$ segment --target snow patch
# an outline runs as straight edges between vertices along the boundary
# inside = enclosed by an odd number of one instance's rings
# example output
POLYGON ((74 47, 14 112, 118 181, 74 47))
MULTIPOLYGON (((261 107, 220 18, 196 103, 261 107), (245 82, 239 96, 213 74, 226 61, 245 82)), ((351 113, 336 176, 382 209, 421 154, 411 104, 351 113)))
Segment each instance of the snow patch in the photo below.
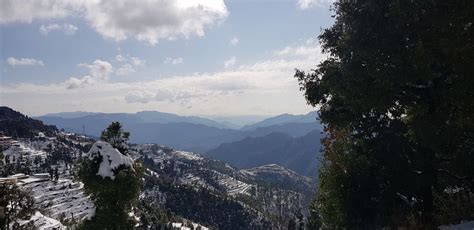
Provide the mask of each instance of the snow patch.
POLYGON ((467 221, 469 222, 464 222, 459 224, 446 226, 440 226, 439 229, 442 230, 473 230, 474 228, 474 221, 467 221))
POLYGON ((100 165, 99 169, 96 175, 100 176, 105 179, 107 177, 111 178, 114 181, 115 177, 113 170, 117 169, 121 165, 127 166, 132 168, 133 161, 131 157, 121 153, 110 144, 106 142, 101 141, 97 141, 92 146, 88 153, 90 160, 98 155, 102 156, 102 161, 100 165))
POLYGON ((43 215, 43 214, 38 211, 36 211, 36 212, 29 220, 23 221, 20 222, 20 226, 23 226, 32 222, 36 230, 37 229, 42 230, 57 229, 65 229, 67 228, 63 225, 57 220, 48 217, 43 215))

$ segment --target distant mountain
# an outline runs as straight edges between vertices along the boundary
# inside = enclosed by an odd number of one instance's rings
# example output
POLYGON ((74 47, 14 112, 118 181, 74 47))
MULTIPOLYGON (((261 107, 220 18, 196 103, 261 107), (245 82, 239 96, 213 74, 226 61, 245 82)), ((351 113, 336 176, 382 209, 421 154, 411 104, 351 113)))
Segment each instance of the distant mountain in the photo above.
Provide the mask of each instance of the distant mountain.
POLYGON ((269 117, 270 116, 254 115, 237 115, 235 116, 209 116, 208 118, 221 123, 227 124, 231 125, 228 127, 232 127, 236 129, 239 129, 246 125, 251 124, 262 121, 263 120, 269 117))
POLYGON ((98 121, 109 121, 120 120, 127 123, 156 123, 165 124, 170 123, 185 122, 195 124, 200 124, 212 127, 221 128, 229 128, 227 125, 214 121, 210 119, 193 116, 181 116, 174 114, 155 111, 141 111, 143 112, 131 113, 104 113, 82 112, 68 112, 48 114, 37 118, 41 120, 46 120, 53 124, 62 119, 79 119, 85 121, 89 121, 93 120, 98 121))
POLYGON ((23 138, 27 138, 32 137, 38 135, 38 132, 42 132, 49 136, 50 136, 57 131, 56 127, 52 125, 46 125, 41 121, 30 118, 8 107, 2 106, 0 108, 0 131, 9 136, 23 138))
POLYGON ((314 122, 312 123, 292 123, 278 124, 269 126, 261 127, 251 130, 243 131, 247 134, 246 136, 252 137, 256 137, 268 135, 268 134, 276 132, 287 134, 293 137, 298 137, 303 136, 314 130, 319 130, 320 125, 318 123, 314 122))
POLYGON ((314 130, 303 136, 299 137, 293 137, 287 134, 279 133, 273 133, 260 137, 249 137, 242 140, 231 143, 225 143, 214 149, 207 152, 209 156, 226 162, 238 168, 249 168, 269 164, 277 164, 286 167, 306 176, 315 176, 319 162, 320 139, 323 137, 320 130, 314 130))
POLYGON ((69 118, 75 118, 82 117, 90 115, 98 114, 100 113, 92 112, 77 111, 75 112, 68 112, 50 113, 42 116, 45 117, 52 117, 69 118))
MULTIPOLYGON (((317 117, 317 112, 313 111, 305 115, 301 115, 283 114, 273 117, 265 119, 265 120, 242 127, 241 130, 253 130, 262 127, 266 127, 274 125, 278 125, 290 123, 308 123, 319 124, 316 119, 317 117)), ((317 127, 321 130, 323 129, 319 127, 317 127)))
POLYGON ((236 140, 233 135, 240 132, 236 130, 226 129, 221 129, 204 125, 181 122, 179 123, 147 123, 140 117, 128 114, 98 114, 79 118, 39 117, 44 123, 53 124, 68 131, 82 134, 84 128, 87 135, 99 137, 101 133, 112 121, 118 121, 122 123, 125 130, 131 132, 130 141, 136 143, 158 143, 167 145, 182 149, 205 150, 215 147, 220 143, 228 141, 232 141, 236 140))
POLYGON ((282 188, 295 190, 298 191, 307 192, 307 188, 314 188, 315 183, 314 179, 309 177, 303 176, 291 170, 279 165, 275 164, 269 164, 252 168, 239 170, 239 172, 253 177, 259 180, 264 181, 271 184, 275 184, 282 187, 282 188))
MULTIPOLYGON (((131 132, 131 141, 137 143, 157 143, 166 145, 181 149, 199 152, 204 152, 217 147, 223 143, 233 142, 241 140, 247 137, 258 137, 267 135, 273 132, 277 132, 284 133, 292 137, 299 137, 305 135, 318 127, 316 123, 289 123, 267 126, 245 131, 218 127, 223 125, 217 122, 208 119, 196 117, 186 117, 153 111, 146 111, 133 114, 123 113, 96 113, 82 117, 68 118, 63 118, 56 116, 42 116, 37 118, 48 124, 53 124, 68 131, 82 134, 84 132, 90 136, 98 137, 102 131, 113 121, 118 121, 122 123, 125 129, 131 132)), ((75 114, 66 114, 67 117, 75 114)))

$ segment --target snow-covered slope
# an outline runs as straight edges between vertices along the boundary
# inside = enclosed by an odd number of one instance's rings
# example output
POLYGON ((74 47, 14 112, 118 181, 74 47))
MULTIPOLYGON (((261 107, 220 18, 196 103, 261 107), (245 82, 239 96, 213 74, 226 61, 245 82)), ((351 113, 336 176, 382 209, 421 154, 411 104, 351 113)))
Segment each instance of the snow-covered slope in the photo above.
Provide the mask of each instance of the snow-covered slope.
POLYGON ((474 230, 474 221, 467 221, 462 223, 446 226, 440 226, 439 229, 442 230, 474 230))
POLYGON ((36 177, 32 176, 27 178, 19 180, 18 184, 23 188, 31 191, 36 203, 37 207, 42 210, 42 214, 54 219, 66 222, 79 222, 94 215, 95 211, 95 207, 89 198, 84 192, 82 183, 73 181, 70 179, 60 179, 56 182, 43 177, 36 177))
MULTIPOLYGON (((223 162, 192 152, 176 151, 168 147, 151 144, 132 145, 131 153, 133 158, 141 158, 148 169, 146 174, 152 177, 159 178, 159 181, 168 181, 175 186, 186 185, 196 190, 205 189, 216 195, 237 201, 241 205, 250 212, 257 212, 256 222, 268 218, 275 218, 274 215, 281 215, 280 220, 288 221, 284 218, 292 218, 295 213, 308 214, 307 205, 310 201, 314 192, 313 179, 302 176, 293 171, 278 165, 268 165, 251 169, 238 170, 223 162)), ((177 191, 170 189, 163 189, 163 185, 158 187, 157 202, 166 207, 168 198, 177 194, 167 194, 168 191, 177 191)), ((191 203, 189 207, 195 207, 191 203)))
POLYGON ((43 215, 41 212, 37 211, 35 213, 29 220, 19 221, 19 225, 24 228, 28 230, 28 227, 32 227, 33 229, 42 230, 63 230, 68 229, 62 223, 57 220, 43 215))

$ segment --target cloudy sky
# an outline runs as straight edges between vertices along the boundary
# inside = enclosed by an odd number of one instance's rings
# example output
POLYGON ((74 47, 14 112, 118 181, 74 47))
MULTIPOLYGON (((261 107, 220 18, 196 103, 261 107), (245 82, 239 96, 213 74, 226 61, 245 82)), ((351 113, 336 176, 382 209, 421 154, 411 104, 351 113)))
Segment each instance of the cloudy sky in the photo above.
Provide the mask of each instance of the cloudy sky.
POLYGON ((0 103, 30 115, 41 115, 46 113, 66 111, 131 112, 146 110, 156 110, 184 115, 274 115, 284 113, 302 114, 311 110, 304 99, 293 76, 295 68, 307 70, 313 68, 323 58, 316 37, 321 31, 332 23, 329 0, 237 0, 233 1, 211 0, 152 0, 134 1, 116 0, 112 1, 90 0, 1 0, 0 5, 0 59, 1 63, 0 80, 0 103))

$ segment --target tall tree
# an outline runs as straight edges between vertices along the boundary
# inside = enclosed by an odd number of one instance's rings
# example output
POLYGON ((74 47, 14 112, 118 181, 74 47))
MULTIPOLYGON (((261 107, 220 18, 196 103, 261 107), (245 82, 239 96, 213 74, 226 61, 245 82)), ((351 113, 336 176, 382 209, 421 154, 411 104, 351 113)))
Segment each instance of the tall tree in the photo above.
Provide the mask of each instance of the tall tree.
MULTIPOLYGON (((133 229, 134 221, 129 215, 133 208, 137 203, 142 185, 143 168, 140 163, 134 163, 130 165, 123 164, 112 170, 114 177, 106 177, 98 175, 101 167, 104 163, 103 154, 94 153, 90 151, 91 156, 83 159, 78 169, 77 174, 80 180, 84 183, 84 187, 87 193, 90 194, 96 208, 95 215, 91 220, 87 220, 79 227, 82 229, 116 229, 120 230, 129 229, 133 229)), ((110 162, 113 159, 129 158, 128 153, 119 150, 126 147, 129 134, 123 131, 120 123, 114 122, 103 132, 102 139, 110 143, 110 145, 120 151, 119 155, 123 153, 124 157, 114 156, 109 157, 110 162)), ((102 145, 99 151, 111 151, 102 145)))
MULTIPOLYGON (((474 27, 473 22, 474 2, 466 0, 458 1, 429 0, 423 1, 395 0, 382 1, 376 0, 339 0, 334 5, 336 23, 319 36, 323 50, 329 57, 319 64, 315 70, 308 73, 295 71, 308 103, 320 108, 319 115, 329 135, 323 142, 325 153, 323 165, 321 169, 318 195, 313 213, 316 219, 311 223, 321 223, 320 227, 334 229, 339 228, 372 229, 387 226, 414 226, 425 228, 434 228, 442 221, 458 221, 462 216, 443 218, 448 215, 442 206, 445 202, 446 191, 458 187, 457 193, 471 198, 474 190, 474 101, 474 67, 474 27)), ((473 209, 464 215, 474 218, 473 209)), ((467 206, 473 207, 472 200, 467 206)))
POLYGON ((115 121, 110 124, 101 134, 101 140, 108 142, 115 148, 119 150, 121 153, 126 154, 128 150, 127 143, 129 139, 130 133, 123 130, 121 123, 117 121, 115 121))

